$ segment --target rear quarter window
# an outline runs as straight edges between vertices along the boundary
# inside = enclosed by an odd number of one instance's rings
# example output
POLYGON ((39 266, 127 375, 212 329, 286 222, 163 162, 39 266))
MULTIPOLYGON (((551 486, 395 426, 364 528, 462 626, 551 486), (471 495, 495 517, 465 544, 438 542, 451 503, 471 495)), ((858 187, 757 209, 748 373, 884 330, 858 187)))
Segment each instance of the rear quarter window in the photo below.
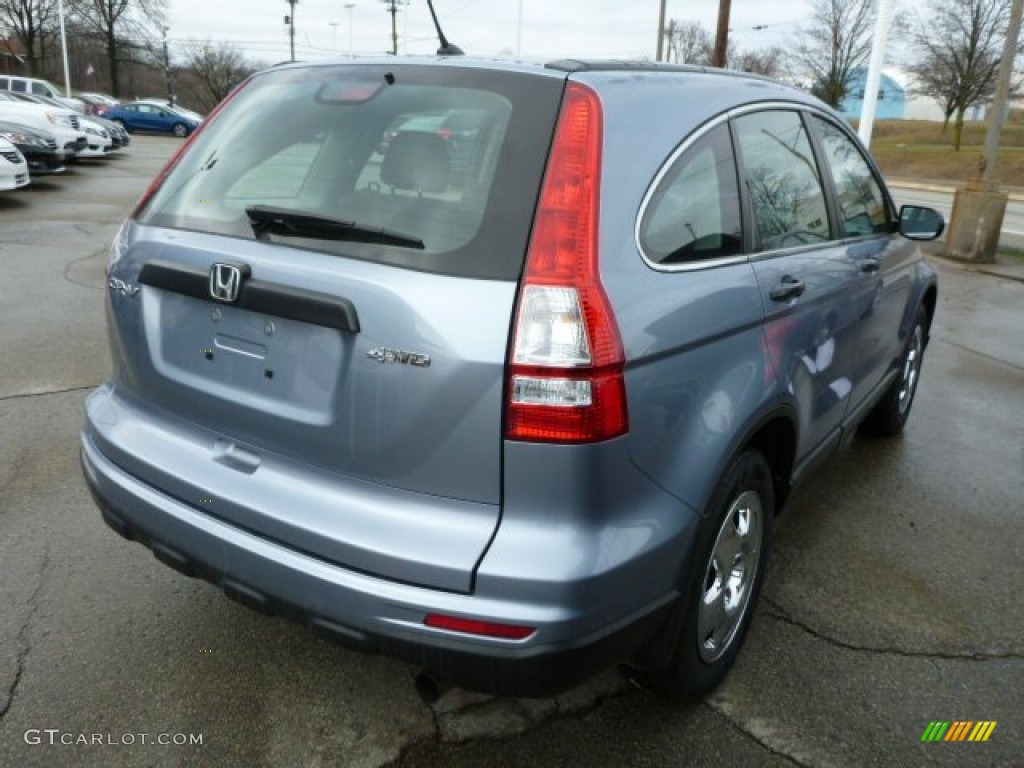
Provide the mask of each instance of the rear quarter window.
POLYGON ((646 206, 640 223, 638 240, 644 256, 655 265, 670 266, 733 256, 742 253, 743 245, 738 185, 735 161, 727 125, 721 124, 711 129, 688 146, 670 166, 655 187, 646 206))

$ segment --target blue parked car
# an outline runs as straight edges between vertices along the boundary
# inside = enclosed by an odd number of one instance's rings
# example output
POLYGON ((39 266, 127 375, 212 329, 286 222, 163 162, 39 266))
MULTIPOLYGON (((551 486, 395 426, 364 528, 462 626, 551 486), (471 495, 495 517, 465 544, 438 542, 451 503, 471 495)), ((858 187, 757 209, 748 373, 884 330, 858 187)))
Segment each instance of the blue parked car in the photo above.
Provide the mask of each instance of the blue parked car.
POLYGON ((140 131, 166 133, 171 133, 179 137, 186 137, 198 127, 200 121, 189 115, 177 111, 172 108, 144 102, 129 102, 101 111, 102 117, 120 125, 130 132, 140 131))
POLYGON ((85 477, 108 525, 185 574, 211 580, 231 597, 260 611, 293 618, 354 648, 401 657, 422 670, 417 688, 431 697, 445 681, 488 692, 536 695, 561 689, 619 661, 676 701, 701 696, 718 685, 736 658, 763 580, 774 520, 798 481, 858 426, 883 435, 900 434, 910 414, 937 301, 937 278, 914 241, 938 238, 945 223, 933 209, 895 206, 875 163, 840 115, 806 93, 742 73, 639 63, 556 61, 543 66, 464 59, 382 59, 280 66, 256 75, 238 90, 148 190, 112 245, 107 271, 113 376, 88 399, 81 451, 85 477))

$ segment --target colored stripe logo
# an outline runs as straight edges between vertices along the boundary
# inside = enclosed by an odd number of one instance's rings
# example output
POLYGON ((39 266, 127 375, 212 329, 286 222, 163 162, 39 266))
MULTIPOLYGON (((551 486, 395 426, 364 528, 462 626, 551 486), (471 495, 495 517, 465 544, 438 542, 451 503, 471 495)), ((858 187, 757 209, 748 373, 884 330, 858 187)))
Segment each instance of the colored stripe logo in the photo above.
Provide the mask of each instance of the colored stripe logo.
POLYGON ((955 742, 969 741, 976 742, 988 741, 998 721, 931 721, 920 738, 922 742, 936 742, 940 741, 955 742))

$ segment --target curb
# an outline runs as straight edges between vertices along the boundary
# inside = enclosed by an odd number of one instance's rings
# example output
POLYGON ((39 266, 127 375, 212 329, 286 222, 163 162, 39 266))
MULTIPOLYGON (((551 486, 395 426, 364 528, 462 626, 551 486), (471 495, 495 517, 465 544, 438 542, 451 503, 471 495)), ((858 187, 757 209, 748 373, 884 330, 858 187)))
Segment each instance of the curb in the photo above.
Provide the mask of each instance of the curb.
MULTIPOLYGON (((959 187, 957 185, 928 182, 922 182, 900 179, 888 179, 887 183, 890 188, 921 191, 925 191, 949 194, 954 194, 959 187)), ((1007 192, 1009 201, 1018 202, 1024 202, 1024 192, 1016 191, 1007 192)))

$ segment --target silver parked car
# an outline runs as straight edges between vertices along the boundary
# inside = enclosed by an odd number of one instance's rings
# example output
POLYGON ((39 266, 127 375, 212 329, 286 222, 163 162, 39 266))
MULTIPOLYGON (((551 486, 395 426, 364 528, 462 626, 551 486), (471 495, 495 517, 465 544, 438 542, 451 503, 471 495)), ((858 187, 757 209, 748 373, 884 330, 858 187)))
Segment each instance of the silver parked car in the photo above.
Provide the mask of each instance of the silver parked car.
POLYGON ((886 435, 900 433, 910 412, 936 302, 936 278, 914 242, 939 236, 943 219, 931 209, 895 206, 875 165, 841 117, 805 93, 739 73, 647 64, 565 61, 540 66, 459 59, 388 59, 280 66, 253 77, 211 116, 149 189, 114 241, 107 270, 113 376, 89 398, 81 451, 85 475, 107 524, 183 573, 213 581, 230 596, 260 611, 292 617, 355 648, 398 656, 420 668, 423 693, 437 680, 485 691, 531 695, 559 690, 619 661, 676 700, 701 696, 719 683, 737 655, 762 581, 773 522, 795 483, 859 424, 886 435))

